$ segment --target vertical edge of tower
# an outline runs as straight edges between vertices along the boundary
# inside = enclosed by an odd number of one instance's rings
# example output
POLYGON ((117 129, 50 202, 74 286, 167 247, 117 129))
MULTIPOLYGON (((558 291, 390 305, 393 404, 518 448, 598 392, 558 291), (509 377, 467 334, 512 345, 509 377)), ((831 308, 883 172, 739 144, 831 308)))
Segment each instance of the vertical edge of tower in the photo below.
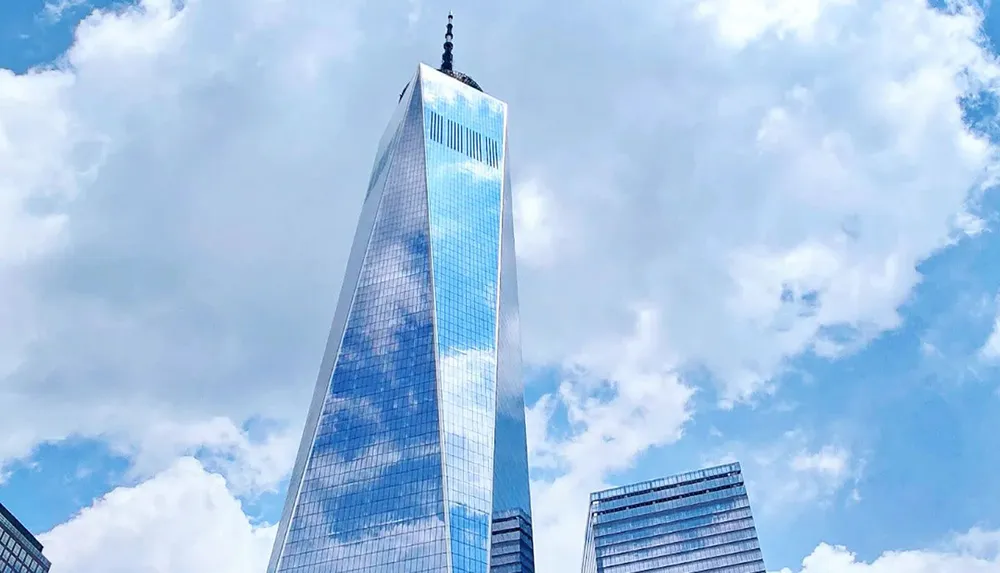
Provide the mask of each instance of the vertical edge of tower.
MULTIPOLYGON (((449 493, 447 485, 446 442, 444 426, 444 408, 442 394, 439 387, 440 381, 440 361, 438 335, 437 304, 434 275, 434 261, 433 250, 429 242, 428 256, 430 272, 430 291, 433 347, 434 351, 436 395, 438 415, 438 432, 440 447, 440 457, 442 492, 442 509, 446 543, 446 559, 448 572, 453 571, 453 562, 451 538, 451 521, 448 501, 449 493)), ((424 192, 430 194, 427 170, 428 164, 426 158, 429 152, 427 146, 431 143, 427 133, 427 110, 423 97, 424 66, 419 64, 413 84, 421 100, 421 117, 423 132, 423 142, 425 158, 423 173, 424 181, 424 192)), ((431 231, 431 215, 428 196, 427 225, 431 231)))
MULTIPOLYGON (((504 215, 508 205, 504 186, 506 182, 504 175, 506 163, 506 152, 500 159, 501 182, 499 218, 498 225, 499 229, 497 247, 497 286, 495 296, 495 306, 496 318, 494 332, 494 350, 495 354, 494 371, 494 426, 492 464, 490 470, 492 483, 491 498, 491 506, 488 516, 488 539, 486 572, 491 571, 493 555, 494 523, 496 509, 497 473, 497 439, 499 434, 497 427, 500 416, 502 379, 501 375, 503 320, 502 296, 504 287, 503 274, 504 266, 503 255, 504 251, 505 227, 504 215)), ((505 106, 503 110, 501 149, 505 149, 507 120, 505 106)))
POLYGON ((592 500, 589 505, 586 526, 581 573, 597 573, 596 551, 595 544, 595 524, 594 520, 595 514, 594 503, 592 500))
POLYGON ((285 500, 267 568, 267 573, 276 573, 279 567, 293 516, 314 444, 319 421, 329 392, 333 374, 340 351, 359 282, 380 211, 382 193, 393 158, 394 147, 391 143, 397 139, 403 127, 405 116, 415 90, 411 89, 399 103, 379 145, 348 260, 345 274, 303 430, 302 436, 289 481, 285 500))

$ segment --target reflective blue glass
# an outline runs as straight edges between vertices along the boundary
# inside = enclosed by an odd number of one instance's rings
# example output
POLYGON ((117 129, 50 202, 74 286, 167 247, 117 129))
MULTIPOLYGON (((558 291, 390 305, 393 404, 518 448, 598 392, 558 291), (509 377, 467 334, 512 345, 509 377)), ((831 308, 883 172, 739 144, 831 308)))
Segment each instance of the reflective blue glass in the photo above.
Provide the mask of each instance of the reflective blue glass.
POLYGON ((583 573, 677 573, 695 571, 710 573, 764 573, 765 568, 739 464, 721 466, 599 492, 592 495, 585 543, 583 573))
POLYGON ((504 167, 499 290, 499 315, 496 428, 494 446, 493 515, 494 523, 491 556, 491 573, 533 573, 534 565, 523 387, 521 375, 521 354, 514 232, 509 165, 506 160, 507 154, 504 146, 504 167), (509 549, 506 553, 497 551, 500 544, 509 549))
MULTIPOLYGON (((506 117, 505 104, 429 69, 421 75, 425 109, 428 184, 435 319, 442 405, 447 514, 451 535, 454 571, 485 573, 490 562, 490 523, 495 494, 494 465, 497 430, 510 431, 509 425, 501 428, 497 419, 498 369, 519 380, 519 342, 516 349, 518 364, 509 364, 511 352, 499 357, 500 301, 502 222, 504 195, 504 163, 502 155, 506 117)), ((523 420, 523 393, 520 412, 523 420)))
POLYGON ((532 571, 533 566, 515 265, 510 191, 505 162, 506 104, 426 66, 419 67, 379 144, 341 294, 268 569, 269 573, 374 572, 410 573, 439 572, 487 573, 491 566, 491 540, 500 534, 507 544, 498 549, 497 566, 504 571, 532 571), (516 508, 516 514, 500 516, 494 528, 494 511, 516 508))

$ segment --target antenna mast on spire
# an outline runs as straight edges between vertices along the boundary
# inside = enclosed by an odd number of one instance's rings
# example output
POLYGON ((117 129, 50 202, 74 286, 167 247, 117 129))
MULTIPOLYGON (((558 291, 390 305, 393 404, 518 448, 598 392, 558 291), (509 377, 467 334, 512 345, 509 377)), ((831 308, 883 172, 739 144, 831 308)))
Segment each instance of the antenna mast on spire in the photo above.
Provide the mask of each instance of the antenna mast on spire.
POLYGON ((453 71, 453 56, 452 52, 453 48, 453 16, 451 12, 449 12, 447 23, 445 38, 445 41, 443 45, 444 49, 440 71, 453 71))

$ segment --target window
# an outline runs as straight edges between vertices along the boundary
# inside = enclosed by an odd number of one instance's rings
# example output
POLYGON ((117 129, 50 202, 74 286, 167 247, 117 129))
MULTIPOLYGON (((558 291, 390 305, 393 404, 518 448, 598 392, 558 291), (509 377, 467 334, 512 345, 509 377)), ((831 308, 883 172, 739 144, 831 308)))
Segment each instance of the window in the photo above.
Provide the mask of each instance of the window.
POLYGON ((427 134, 430 140, 443 145, 467 156, 474 160, 488 165, 494 168, 499 168, 501 156, 499 142, 483 135, 450 119, 446 119, 436 112, 426 110, 427 134))

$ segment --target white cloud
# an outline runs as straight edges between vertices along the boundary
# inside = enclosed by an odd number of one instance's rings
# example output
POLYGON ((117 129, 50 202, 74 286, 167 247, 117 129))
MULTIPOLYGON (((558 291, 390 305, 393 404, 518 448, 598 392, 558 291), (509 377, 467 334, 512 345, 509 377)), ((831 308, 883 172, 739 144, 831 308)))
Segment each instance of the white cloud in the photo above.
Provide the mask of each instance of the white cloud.
POLYGON ((516 230, 516 247, 519 264, 544 266, 550 263, 554 257, 558 255, 560 247, 565 250, 566 244, 556 245, 567 237, 565 211, 561 205, 556 204, 550 191, 539 181, 535 179, 522 180, 513 190, 514 215, 516 230))
POLYGON ((408 21, 411 27, 415 25, 419 22, 421 15, 421 4, 420 0, 409 0, 410 10, 407 15, 408 21))
POLYGON ((58 21, 71 9, 82 6, 86 4, 86 0, 55 0, 44 3, 44 15, 51 21, 58 21))
POLYGON ((298 428, 335 299, 335 290, 361 197, 343 194, 317 212, 305 206, 311 196, 329 196, 322 182, 343 163, 315 159, 329 154, 326 130, 312 118, 344 116, 347 112, 324 97, 307 95, 314 89, 335 84, 337 65, 345 66, 358 39, 351 1, 316 13, 312 3, 185 2, 151 0, 134 7, 95 13, 80 25, 65 66, 21 75, 0 71, 0 277, 0 314, 6 327, 0 335, 0 395, 13 414, 1 421, 0 462, 25 455, 40 442, 76 435, 105 438, 164 460, 202 446, 215 447, 221 431, 239 449, 238 429, 249 418, 275 419, 277 428, 298 428), (319 61, 321 76, 300 73, 304 60, 319 61), (290 189, 301 189, 292 203, 278 197, 290 189), (331 253, 320 247, 330 241, 343 246, 331 253), (326 212, 345 213, 337 224, 326 212), (314 251, 304 251, 295 244, 316 244, 314 251), (288 139, 304 146, 289 152, 288 139))
POLYGON ((836 442, 817 445, 805 433, 796 430, 787 432, 771 444, 759 448, 743 444, 731 444, 725 448, 726 453, 704 461, 707 465, 738 460, 742 464, 750 497, 757 517, 770 518, 789 518, 813 504, 824 505, 829 504, 848 487, 852 487, 850 498, 854 501, 860 501, 861 495, 858 485, 863 476, 864 460, 846 446, 836 442))
POLYGON ((852 0, 766 0, 751 2, 742 2, 738 0, 704 0, 697 3, 697 13, 702 16, 711 20, 717 28, 720 39, 732 46, 740 48, 770 32, 780 37, 787 35, 795 35, 804 40, 812 40, 817 27, 823 17, 828 15, 839 6, 853 4, 852 0))
POLYGON ((66 523, 41 536, 54 573, 122 573, 140 571, 163 573, 247 573, 264 570, 274 535, 274 528, 250 524, 240 504, 227 489, 223 478, 205 471, 198 462, 189 457, 175 462, 170 468, 138 486, 116 489, 66 523))
MULTIPOLYGON (((615 53, 622 73, 606 70, 599 90, 591 83, 562 85, 577 103, 564 111, 553 102, 548 111, 559 116, 533 131, 532 170, 549 182, 557 202, 573 203, 573 248, 542 269, 524 269, 525 349, 535 361, 574 351, 598 331, 627 333, 628 304, 641 299, 658 309, 671 346, 663 349, 684 363, 703 366, 720 381, 725 402, 744 400, 755 392, 773 390, 770 381, 790 357, 811 350, 834 357, 899 324, 896 310, 920 278, 915 266, 971 227, 960 217, 993 166, 997 150, 964 127, 959 96, 996 83, 997 67, 979 41, 980 14, 969 7, 949 15, 929 8, 923 0, 890 3, 772 2, 759 0, 727 13, 720 2, 699 2, 692 17, 680 8, 633 16, 635 53, 615 53), (574 152, 546 153, 541 147, 553 140, 539 133, 551 124, 569 125, 571 113, 594 125, 574 152), (650 49, 642 41, 655 35, 652 27, 669 27, 671 33, 656 35, 662 48, 650 49), (750 27, 747 32, 730 33, 719 19, 750 27), (768 23, 736 17, 744 13, 768 15, 768 23), (613 152, 597 143, 601 138, 616 144, 613 152), (733 33, 748 43, 732 46, 733 33), (795 5, 798 15, 777 10, 795 5)), ((590 27, 581 36, 592 42, 604 36, 590 27)))
POLYGON ((953 545, 965 552, 980 556, 991 556, 995 561, 1000 555, 1000 531, 989 530, 985 530, 979 527, 974 527, 968 531, 954 537, 952 541, 953 545))
POLYGON ((815 472, 836 478, 844 475, 847 469, 849 454, 843 449, 825 445, 820 451, 813 453, 801 452, 792 459, 791 468, 798 472, 815 472))
POLYGON ((684 384, 674 372, 671 357, 658 354, 661 341, 656 313, 648 309, 637 308, 638 325, 636 330, 625 340, 605 339, 568 365, 557 396, 547 396, 528 409, 527 418, 530 460, 536 468, 556 469, 562 475, 550 481, 535 481, 532 485, 533 519, 539 570, 568 571, 579 567, 589 493, 604 487, 607 474, 630 467, 638 455, 651 447, 673 442, 681 437, 682 427, 692 414, 688 403, 694 391, 684 384), (564 405, 570 428, 569 434, 551 433, 548 425, 557 401, 564 405), (594 372, 606 373, 604 377, 594 376, 594 372))
MULTIPOLYGON (((648 448, 677 440, 690 413, 691 391, 677 375, 681 366, 704 366, 732 404, 774 387, 771 380, 788 358, 810 350, 834 356, 898 323, 897 308, 920 279, 915 266, 974 225, 959 216, 994 164, 996 149, 964 128, 958 97, 995 84, 996 67, 979 40, 981 15, 969 9, 938 13, 921 0, 881 3, 756 0, 629 3, 613 22, 604 3, 587 0, 557 18, 568 25, 554 31, 548 3, 520 2, 481 6, 461 19, 460 65, 510 104, 512 166, 546 184, 540 213, 551 213, 553 236, 525 240, 520 292, 525 353, 530 362, 566 365, 567 381, 531 411, 533 456, 563 476, 536 489, 540 560, 557 572, 577 568, 587 493, 648 448), (548 411, 568 411, 570 434, 545 429, 548 411), (620 19, 630 21, 629 42, 621 42, 620 19), (541 37, 546 65, 538 65, 541 37)), ((236 428, 252 417, 277 420, 279 428, 298 428, 308 399, 378 136, 417 53, 436 60, 424 38, 440 36, 439 22, 407 34, 410 23, 394 3, 245 0, 144 0, 140 8, 95 14, 81 25, 64 67, 22 75, 0 72, 0 318, 16 328, 0 330, 0 460, 26 455, 38 443, 74 435, 103 437, 157 460, 146 473, 201 444, 222 452, 248 449, 236 428), (361 34, 373 22, 371 42, 361 34)), ((808 448, 796 472, 838 477, 836 457, 808 448)), ((265 487, 274 477, 258 475, 245 488, 265 487)))
POLYGON ((1000 313, 994 320, 992 329, 986 341, 980 349, 979 353, 981 358, 988 362, 996 362, 1000 357, 1000 313))
MULTIPOLYGON (((227 489, 223 478, 207 472, 196 460, 183 457, 162 473, 135 487, 116 489, 68 522, 41 536, 55 573, 108 573, 142 571, 165 573, 233 572, 247 573, 264 570, 274 535, 274 527, 253 525, 244 514, 238 502, 227 489)), ((847 548, 821 544, 805 559, 798 573, 993 573, 1000 571, 1000 532, 975 528, 956 536, 937 550, 888 551, 870 563, 859 561, 847 548)), ((567 489, 562 481, 538 492, 555 496, 553 502, 572 501, 565 491, 585 484, 573 484, 567 489)), ((577 569, 576 563, 562 563, 562 570, 577 569)), ((787 567, 781 573, 793 573, 787 567)))
MULTIPOLYGON (((997 551, 997 539, 1000 533, 975 528, 964 534, 959 535, 939 549, 925 550, 887 551, 870 563, 858 560, 856 555, 843 546, 833 546, 823 543, 804 559, 800 569, 795 569, 798 573, 1000 573, 1000 556, 997 551)), ((778 573, 793 573, 792 569, 785 568, 778 573)))
POLYGON ((965 210, 957 213, 954 218, 954 226, 960 231, 960 235, 963 235, 972 237, 977 236, 986 231, 988 227, 986 220, 975 214, 965 210))
MULTIPOLYGON (((197 454, 199 458, 208 468, 221 474, 226 478, 230 488, 236 495, 249 495, 276 491, 279 484, 287 474, 294 461, 300 439, 300 429, 287 427, 265 430, 259 438, 233 426, 228 419, 218 418, 207 424, 196 424, 174 429, 179 434, 183 434, 193 428, 202 428, 208 426, 215 431, 189 437, 188 452, 197 454)), ((152 453, 150 449, 142 449, 134 460, 137 470, 143 469, 141 461, 152 453)), ((173 448, 165 448, 163 453, 178 451, 185 451, 180 443, 173 448)), ((163 466, 150 460, 149 471, 163 466)), ((169 438, 164 437, 154 443, 168 443, 169 438)))
MULTIPOLYGON (((526 351, 534 360, 561 361, 592 343, 595 332, 628 333, 631 307, 638 300, 656 307, 678 362, 702 363, 721 380, 731 400, 762 389, 786 357, 814 347, 837 349, 823 328, 846 323, 866 336, 897 324, 895 309, 918 278, 914 265, 944 243, 993 150, 964 131, 955 97, 976 82, 991 82, 996 71, 977 42, 978 16, 967 11, 947 16, 916 2, 812 9, 787 15, 762 1, 740 8, 772 19, 753 28, 742 50, 733 51, 718 20, 733 14, 708 2, 671 8, 669 24, 658 9, 635 32, 637 48, 586 63, 607 73, 598 86, 571 75, 560 89, 576 94, 573 105, 515 97, 514 161, 548 181, 548 202, 574 211, 573 233, 560 236, 546 267, 521 273, 526 351), (638 47, 655 26, 681 26, 658 51, 638 47), (822 34, 771 34, 777 28, 805 28, 852 29, 852 42, 822 34), (751 42, 803 58, 756 60, 751 42), (599 112, 600 133, 568 119, 599 112), (559 145, 548 146, 547 126, 555 119, 563 125, 559 145), (621 142, 621 153, 609 152, 610 136, 621 142), (804 58, 823 53, 822 67, 804 58), (894 210, 903 196, 912 209, 894 210), (778 304, 786 290, 793 304, 778 304)), ((25 356, 23 337, 4 344, 5 371, 30 362, 15 378, 19 400, 28 386, 65 396, 64 374, 83 361, 104 381, 147 379, 153 387, 175 386, 169 409, 206 386, 233 397, 238 384, 277 388, 284 380, 306 379, 322 334, 334 297, 309 296, 335 290, 360 198, 326 189, 362 187, 367 153, 353 145, 335 150, 316 116, 348 133, 379 133, 378 118, 363 121, 349 110, 380 87, 348 58, 360 43, 352 3, 314 11, 311 4, 192 2, 178 13, 170 2, 146 2, 146 9, 96 15, 81 27, 66 70, 6 77, 5 106, 15 118, 30 110, 54 119, 28 131, 4 127, 11 149, 34 149, 35 174, 11 184, 6 197, 34 198, 40 188, 66 189, 45 220, 58 222, 55 238, 74 243, 74 256, 45 260, 44 271, 19 267, 2 284, 45 286, 4 301, 26 299, 3 313, 46 334, 25 356), (271 351, 273 375, 262 377, 252 359, 273 344, 256 332, 302 333, 271 351), (189 329, 209 311, 214 329, 189 329)), ((289 399, 201 401, 201 416, 295 415, 306 392, 289 399)), ((49 439, 84 430, 78 415, 44 420, 49 439)), ((584 9, 588 46, 618 32, 584 9)), ((497 75, 494 81, 515 95, 539 78, 497 75)), ((8 445, 8 455, 24 454, 36 436, 8 445)), ((520 29, 500 18, 494 33, 515 34, 520 29)), ((9 228, 38 223, 38 214, 23 214, 9 228)), ((383 48, 365 57, 397 60, 383 48)), ((122 429, 136 425, 118 415, 111 422, 122 429)), ((149 405, 131 404, 124 412, 146 411, 149 405)), ((514 69, 525 53, 506 56, 514 69)), ((574 37, 556 48, 575 51, 574 37)), ((537 255, 525 239, 527 262, 537 255)))

